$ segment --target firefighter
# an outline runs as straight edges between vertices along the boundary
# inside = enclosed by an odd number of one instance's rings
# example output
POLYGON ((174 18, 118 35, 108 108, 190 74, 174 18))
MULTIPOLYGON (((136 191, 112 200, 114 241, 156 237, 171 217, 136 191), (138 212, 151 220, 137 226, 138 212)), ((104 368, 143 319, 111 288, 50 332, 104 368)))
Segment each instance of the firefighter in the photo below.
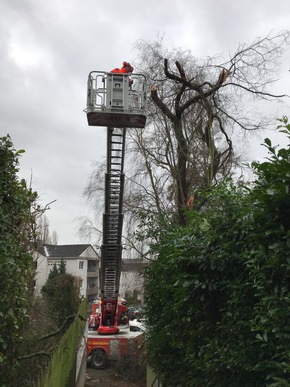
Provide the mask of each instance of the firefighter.
POLYGON ((110 71, 113 73, 131 73, 135 70, 134 69, 130 64, 130 63, 124 61, 123 64, 122 68, 115 68, 112 70, 110 71))
POLYGON ((97 314, 95 315, 90 315, 89 319, 88 320, 88 326, 90 329, 97 330, 100 324, 99 316, 97 314))
MULTIPOLYGON (((115 69, 111 70, 111 73, 115 73, 128 74, 133 72, 134 70, 134 68, 128 62, 124 61, 123 64, 122 68, 113 68, 115 69)), ((133 80, 129 78, 129 84, 130 90, 133 83, 133 80)))

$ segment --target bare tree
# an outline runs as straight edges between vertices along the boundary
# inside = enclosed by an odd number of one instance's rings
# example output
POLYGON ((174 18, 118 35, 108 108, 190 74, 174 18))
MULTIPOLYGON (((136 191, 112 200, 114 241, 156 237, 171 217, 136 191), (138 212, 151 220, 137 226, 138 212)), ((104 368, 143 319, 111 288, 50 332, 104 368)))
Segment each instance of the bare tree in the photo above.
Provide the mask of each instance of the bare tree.
MULTIPOLYGON (((141 212, 178 221, 181 225, 186 223, 186 209, 195 205, 194 197, 199 188, 208 189, 217 181, 228 176, 239 161, 234 139, 246 132, 264 128, 269 124, 269 118, 259 112, 257 107, 261 101, 281 101, 285 95, 276 95, 270 92, 270 87, 277 79, 280 59, 290 38, 287 31, 274 36, 270 35, 263 38, 259 38, 249 45, 240 45, 235 53, 225 60, 217 58, 208 58, 202 63, 188 51, 177 49, 170 52, 164 48, 160 39, 154 42, 139 41, 136 46, 139 52, 137 71, 146 74, 150 91, 147 125, 144 130, 137 129, 128 131, 126 158, 126 186, 124 198, 124 207, 127 211, 126 233, 131 234, 138 223, 138 217, 141 212), (254 104, 256 115, 251 112, 250 101, 254 104)), ((85 196, 99 203, 103 188, 100 178, 103 169, 100 165, 94 172, 85 192, 85 196)))
MULTIPOLYGON (((268 119, 259 113, 258 119, 242 109, 241 101, 266 101, 281 100, 286 95, 275 95, 268 90, 277 77, 280 57, 288 43, 289 33, 286 31, 274 36, 269 35, 264 38, 259 38, 249 45, 240 45, 236 53, 227 60, 220 63, 214 57, 200 64, 189 52, 176 51, 172 53, 165 53, 159 41, 153 43, 139 42, 138 47, 141 53, 140 71, 146 73, 151 89, 149 111, 149 124, 143 133, 134 132, 132 138, 143 161, 151 187, 150 192, 154 198, 155 206, 149 205, 160 214, 161 208, 158 179, 163 175, 162 184, 173 200, 173 208, 177 210, 179 224, 186 223, 185 210, 196 188, 210 188, 215 181, 228 175, 237 160, 234 156, 233 141, 233 132, 254 130, 266 127, 268 119)), ((140 183, 140 171, 131 178, 140 183)))
POLYGON ((58 242, 58 236, 56 231, 54 230, 51 236, 50 231, 50 225, 48 217, 45 213, 45 211, 50 208, 46 206, 45 210, 41 213, 37 220, 37 238, 39 243, 44 244, 57 244, 58 242))
POLYGON ((57 245, 58 243, 58 235, 56 231, 54 230, 53 229, 52 236, 52 243, 53 245, 57 245))

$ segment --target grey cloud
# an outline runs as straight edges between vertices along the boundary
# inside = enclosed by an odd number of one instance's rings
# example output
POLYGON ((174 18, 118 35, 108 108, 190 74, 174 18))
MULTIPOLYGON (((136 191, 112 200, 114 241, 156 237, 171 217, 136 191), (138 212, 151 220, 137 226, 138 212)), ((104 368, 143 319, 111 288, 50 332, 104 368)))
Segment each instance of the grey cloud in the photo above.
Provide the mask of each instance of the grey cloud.
MULTIPOLYGON (((34 185, 44 204, 57 198, 48 214, 52 228, 59 234, 59 243, 79 243, 75 233, 75 218, 86 212, 81 194, 91 170, 91 161, 105 158, 106 140, 105 129, 88 127, 83 109, 85 108, 87 75, 92 70, 107 70, 120 65, 123 60, 132 61, 138 54, 132 47, 138 39, 154 40, 158 34, 164 35, 164 42, 169 48, 182 47, 190 49, 194 55, 202 57, 232 50, 240 43, 253 41, 258 35, 263 36, 271 30, 287 28, 290 10, 290 3, 279 0, 273 2, 269 0, 253 2, 249 0, 242 2, 204 0, 204 2, 152 0, 145 2, 128 0, 125 4, 114 1, 100 2, 93 0, 53 0, 49 1, 31 0, 1 0, 0 5, 0 91, 0 133, 4 135, 9 132, 16 148, 25 148, 26 152, 21 159, 21 175, 29 179, 32 171, 34 185), (13 43, 18 49, 13 54, 13 43)), ((289 72, 282 88, 289 87, 289 72)), ((289 56, 284 62, 289 65, 289 56)))

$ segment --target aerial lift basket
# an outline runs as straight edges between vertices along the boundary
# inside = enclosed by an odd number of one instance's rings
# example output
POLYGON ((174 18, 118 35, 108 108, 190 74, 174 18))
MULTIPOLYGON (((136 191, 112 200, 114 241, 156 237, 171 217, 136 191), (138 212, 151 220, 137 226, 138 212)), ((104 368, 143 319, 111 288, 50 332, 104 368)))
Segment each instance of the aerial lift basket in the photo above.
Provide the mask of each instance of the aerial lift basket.
POLYGON ((128 75, 130 74, 110 73, 99 71, 91 71, 88 77, 87 100, 87 108, 84 110, 87 115, 88 124, 91 126, 103 126, 119 128, 144 128, 146 123, 146 109, 147 105, 146 96, 146 79, 144 75, 140 74, 128 75))

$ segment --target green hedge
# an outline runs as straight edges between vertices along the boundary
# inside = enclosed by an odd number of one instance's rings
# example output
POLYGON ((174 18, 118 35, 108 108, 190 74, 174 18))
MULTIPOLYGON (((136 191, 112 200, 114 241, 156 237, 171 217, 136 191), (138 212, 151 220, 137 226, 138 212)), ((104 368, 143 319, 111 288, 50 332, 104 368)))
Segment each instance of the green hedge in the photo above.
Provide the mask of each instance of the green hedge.
MULTIPOLYGON (((250 188, 236 186, 231 183, 220 185, 208 194, 207 202, 202 211, 191 213, 188 226, 164 228, 158 236, 159 242, 152 248, 158 257, 147 270, 146 292, 147 314, 149 326, 148 339, 148 355, 150 364, 161 375, 166 387, 193 387, 197 386, 234 387, 290 386, 290 148, 277 150, 267 138, 265 143, 270 155, 266 162, 252 164, 257 178, 250 188)), ((286 131, 290 139, 290 127, 285 119, 286 131)))
POLYGON ((64 387, 68 381, 71 372, 75 366, 77 349, 81 338, 84 333, 84 330, 86 322, 86 318, 87 302, 83 301, 81 305, 80 310, 75 319, 61 339, 61 340, 51 359, 51 361, 40 380, 36 382, 35 387, 64 387))

